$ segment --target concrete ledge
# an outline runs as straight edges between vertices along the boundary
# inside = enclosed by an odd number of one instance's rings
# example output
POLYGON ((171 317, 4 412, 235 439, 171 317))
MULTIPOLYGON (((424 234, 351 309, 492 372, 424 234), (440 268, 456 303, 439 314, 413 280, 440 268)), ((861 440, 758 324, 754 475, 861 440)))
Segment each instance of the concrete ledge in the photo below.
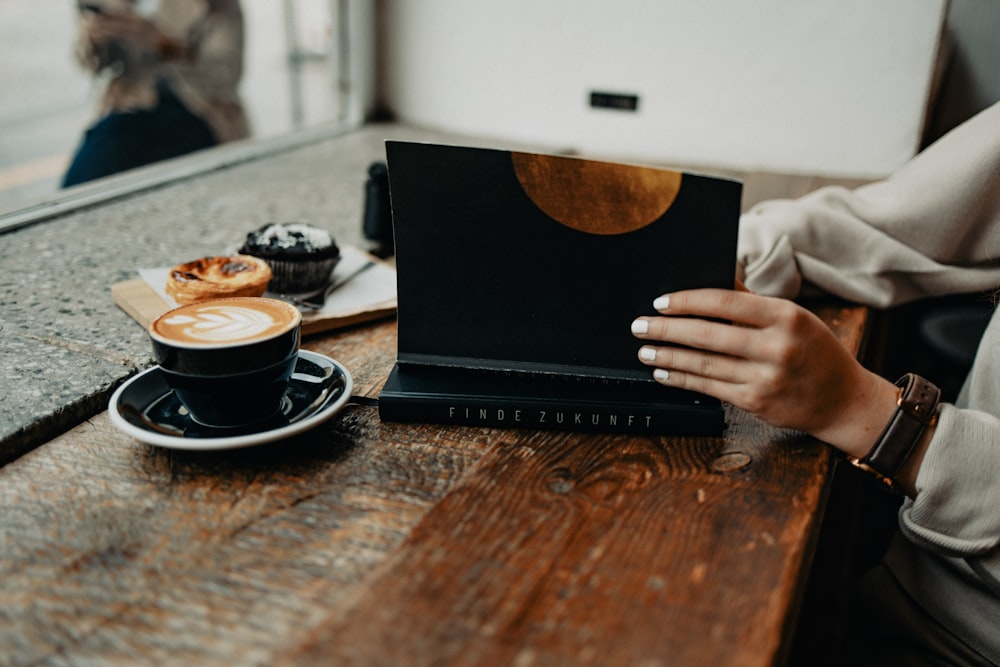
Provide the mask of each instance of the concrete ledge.
POLYGON ((105 408, 112 392, 124 380, 151 364, 145 330, 114 304, 109 291, 114 283, 135 278, 138 268, 164 266, 235 249, 249 231, 271 221, 306 221, 331 230, 340 244, 366 245, 361 229, 367 169, 371 162, 384 160, 385 139, 444 141, 452 137, 388 124, 360 128, 326 127, 261 142, 226 146, 71 189, 52 199, 1 218, 0 263, 4 267, 0 287, 0 380, 0 464, 10 461, 105 408))
POLYGON ((273 138, 243 141, 184 156, 64 190, 59 193, 0 216, 0 233, 43 221, 49 218, 152 188, 215 170, 224 168, 332 138, 357 129, 357 126, 333 125, 323 125, 273 138))

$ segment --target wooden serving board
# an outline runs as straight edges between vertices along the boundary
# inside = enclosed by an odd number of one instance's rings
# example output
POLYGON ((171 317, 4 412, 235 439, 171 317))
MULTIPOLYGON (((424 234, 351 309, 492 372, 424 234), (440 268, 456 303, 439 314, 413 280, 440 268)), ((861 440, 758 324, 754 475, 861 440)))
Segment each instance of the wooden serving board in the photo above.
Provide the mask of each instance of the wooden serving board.
MULTIPOLYGON (((323 311, 303 311, 302 334, 307 335, 346 327, 391 316, 396 312, 396 297, 390 298, 380 298, 376 301, 352 299, 343 308, 339 308, 336 301, 331 300, 323 311)), ((111 288, 112 298, 117 305, 132 318, 146 328, 157 317, 173 307, 142 278, 115 283, 111 288)), ((357 284, 338 289, 337 294, 348 287, 363 289, 363 278, 367 279, 369 271, 354 280, 357 284)))

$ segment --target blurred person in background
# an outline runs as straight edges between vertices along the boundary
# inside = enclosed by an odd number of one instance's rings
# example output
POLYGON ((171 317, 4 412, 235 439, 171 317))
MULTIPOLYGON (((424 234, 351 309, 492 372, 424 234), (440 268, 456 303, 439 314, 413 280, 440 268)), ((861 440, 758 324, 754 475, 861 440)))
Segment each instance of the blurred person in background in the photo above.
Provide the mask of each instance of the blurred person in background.
POLYGON ((63 188, 248 136, 248 122, 238 91, 243 65, 244 35, 243 14, 238 0, 162 0, 156 3, 139 0, 97 0, 79 5, 76 56, 80 63, 104 84, 96 122, 87 129, 63 179, 63 188))

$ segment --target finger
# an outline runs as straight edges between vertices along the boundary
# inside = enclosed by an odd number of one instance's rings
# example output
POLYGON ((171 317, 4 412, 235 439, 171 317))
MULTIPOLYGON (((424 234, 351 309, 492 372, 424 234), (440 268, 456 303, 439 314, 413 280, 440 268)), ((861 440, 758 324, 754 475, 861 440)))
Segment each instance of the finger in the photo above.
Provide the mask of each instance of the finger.
POLYGON ((754 329, 736 327, 727 323, 687 317, 640 317, 632 323, 632 332, 637 338, 685 346, 735 357, 745 357, 748 350, 754 349, 759 332, 754 329))
POLYGON ((666 315, 692 315, 700 317, 720 319, 760 327, 765 326, 768 322, 768 314, 774 306, 773 302, 780 301, 775 299, 758 295, 748 291, 742 291, 712 288, 685 290, 661 296, 653 301, 653 306, 657 311, 666 315))
POLYGON ((674 372, 684 372, 702 377, 732 382, 745 382, 749 374, 746 361, 736 359, 730 356, 706 353, 701 351, 681 348, 645 345, 637 352, 641 363, 674 372))

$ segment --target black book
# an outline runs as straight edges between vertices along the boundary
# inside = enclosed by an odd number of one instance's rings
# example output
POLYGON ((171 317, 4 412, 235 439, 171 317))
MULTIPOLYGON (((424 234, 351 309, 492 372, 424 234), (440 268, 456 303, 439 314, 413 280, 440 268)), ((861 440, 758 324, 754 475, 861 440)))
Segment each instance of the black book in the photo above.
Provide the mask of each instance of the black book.
POLYGON ((378 399, 383 420, 662 434, 719 433, 724 427, 724 410, 716 399, 659 385, 636 355, 641 343, 630 333, 630 323, 641 314, 655 314, 651 302, 662 294, 691 287, 733 287, 741 185, 736 181, 651 167, 511 151, 392 141, 386 143, 397 272, 398 347, 396 364, 378 399))

